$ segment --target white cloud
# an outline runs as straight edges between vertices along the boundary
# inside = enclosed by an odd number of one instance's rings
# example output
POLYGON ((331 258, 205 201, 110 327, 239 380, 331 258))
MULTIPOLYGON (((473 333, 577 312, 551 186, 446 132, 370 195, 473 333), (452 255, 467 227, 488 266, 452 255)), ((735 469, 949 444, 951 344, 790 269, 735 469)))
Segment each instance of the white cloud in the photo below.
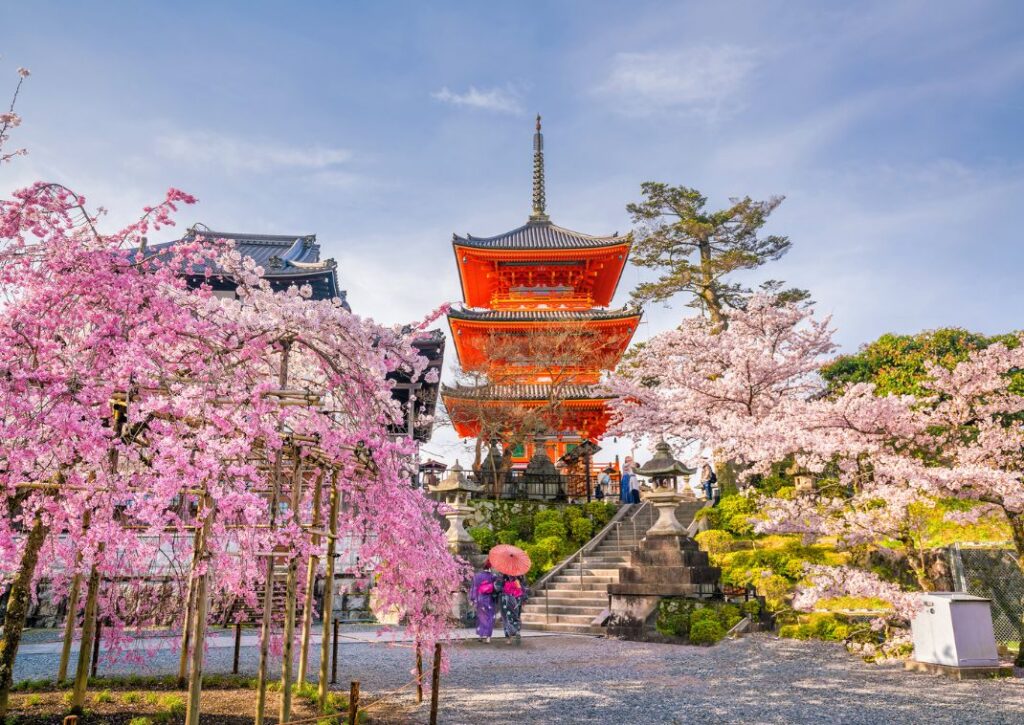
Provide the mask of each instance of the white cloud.
POLYGON ((329 169, 350 160, 352 153, 346 149, 320 146, 306 147, 276 144, 269 141, 252 140, 206 132, 175 132, 159 136, 156 140, 156 150, 158 155, 166 159, 199 166, 219 166, 229 172, 264 172, 274 170, 291 169, 304 171, 329 169))
POLYGON ((514 88, 510 86, 503 88, 496 87, 489 89, 482 90, 472 86, 464 93, 453 92, 446 86, 430 94, 434 99, 457 106, 461 106, 501 113, 518 114, 524 113, 520 100, 520 93, 514 88))
POLYGON ((739 107, 738 95, 757 65, 757 54, 752 50, 730 45, 706 46, 677 51, 633 53, 618 53, 613 57, 610 73, 605 82, 597 89, 599 93, 615 97, 622 112, 645 115, 661 110, 681 110, 702 115, 717 116, 739 107))

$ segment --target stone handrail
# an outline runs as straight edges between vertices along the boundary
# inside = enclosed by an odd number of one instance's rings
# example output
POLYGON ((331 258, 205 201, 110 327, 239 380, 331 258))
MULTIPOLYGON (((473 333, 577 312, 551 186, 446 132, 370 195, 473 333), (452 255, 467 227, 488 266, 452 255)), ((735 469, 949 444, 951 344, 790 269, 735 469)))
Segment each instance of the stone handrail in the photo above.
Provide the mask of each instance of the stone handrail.
POLYGON ((618 526, 627 518, 627 514, 636 515, 650 504, 644 502, 639 505, 621 506, 607 525, 578 550, 558 564, 533 583, 532 587, 536 592, 546 587, 552 578, 567 568, 570 564, 591 551, 598 545, 618 526))

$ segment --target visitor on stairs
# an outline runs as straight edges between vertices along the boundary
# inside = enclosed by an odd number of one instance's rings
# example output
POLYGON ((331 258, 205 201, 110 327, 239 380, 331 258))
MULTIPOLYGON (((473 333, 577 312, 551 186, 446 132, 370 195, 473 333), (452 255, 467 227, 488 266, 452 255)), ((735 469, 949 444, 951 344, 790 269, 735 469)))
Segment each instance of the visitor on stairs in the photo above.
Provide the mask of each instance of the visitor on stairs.
POLYGON ((492 570, 489 558, 484 563, 483 570, 473 577, 470 589, 469 598, 475 609, 477 622, 476 631, 480 641, 490 642, 493 631, 498 590, 495 585, 496 577, 492 570))
POLYGON ((624 504, 628 504, 632 502, 631 487, 631 481, 634 477, 633 468, 634 465, 632 456, 627 456, 624 460, 623 470, 620 482, 620 501, 624 504))
POLYGON ((524 577, 499 574, 495 581, 495 589, 500 592, 500 600, 504 631, 507 643, 521 643, 521 614, 522 606, 528 596, 524 577))
POLYGON ((640 497, 640 485, 639 476, 635 473, 630 476, 630 489, 631 503, 638 504, 641 502, 640 497))
POLYGON ((701 468, 701 485, 707 501, 714 501, 714 487, 717 482, 717 477, 713 469, 709 463, 705 462, 701 468))
POLYGON ((603 501, 605 497, 605 491, 611 489, 611 479, 610 474, 615 470, 609 466, 599 475, 595 489, 595 498, 599 501, 603 501))

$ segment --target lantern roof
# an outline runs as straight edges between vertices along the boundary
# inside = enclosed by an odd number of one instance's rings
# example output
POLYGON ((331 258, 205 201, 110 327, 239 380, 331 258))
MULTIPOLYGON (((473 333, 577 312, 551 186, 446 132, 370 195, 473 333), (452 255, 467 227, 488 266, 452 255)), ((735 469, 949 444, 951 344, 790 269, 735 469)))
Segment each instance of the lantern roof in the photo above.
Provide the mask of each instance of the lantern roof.
POLYGON ((661 441, 655 448, 655 453, 654 457, 638 469, 637 473, 642 476, 652 478, 673 477, 692 474, 695 469, 688 468, 682 463, 673 457, 669 446, 665 441, 661 441))

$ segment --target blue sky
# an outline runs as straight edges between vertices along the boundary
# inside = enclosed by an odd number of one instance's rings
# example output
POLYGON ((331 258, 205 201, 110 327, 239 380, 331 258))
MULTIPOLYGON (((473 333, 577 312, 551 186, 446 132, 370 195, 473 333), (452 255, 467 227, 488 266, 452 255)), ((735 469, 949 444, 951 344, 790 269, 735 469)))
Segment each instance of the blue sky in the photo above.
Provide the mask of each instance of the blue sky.
MULTIPOLYGON (((821 311, 833 314, 839 340, 848 351, 886 331, 909 332, 951 324, 994 333, 1022 327, 1024 255, 1016 213, 1023 199, 1024 9, 1012 2, 745 3, 350 3, 4 3, 0 8, 0 74, 13 87, 17 65, 33 70, 18 107, 25 120, 14 141, 31 155, 0 170, 4 191, 38 178, 63 181, 111 211, 111 223, 126 220, 172 185, 196 194, 201 202, 181 219, 220 229, 272 233, 316 233, 327 254, 336 258, 354 310, 388 323, 413 319, 460 293, 450 243, 452 232, 490 235, 520 225, 529 213, 532 114, 545 116, 549 214, 561 225, 597 235, 630 228, 624 204, 637 199, 641 181, 658 180, 698 187, 720 206, 732 195, 787 196, 768 229, 792 237, 793 252, 754 279, 776 277, 811 290, 821 311)), ((689 310, 678 304, 650 309, 640 339, 672 325, 689 310)), ((432 446, 439 454, 454 451, 450 435, 441 434, 432 446)), ((641 276, 630 268, 619 291, 622 299, 641 276)))

